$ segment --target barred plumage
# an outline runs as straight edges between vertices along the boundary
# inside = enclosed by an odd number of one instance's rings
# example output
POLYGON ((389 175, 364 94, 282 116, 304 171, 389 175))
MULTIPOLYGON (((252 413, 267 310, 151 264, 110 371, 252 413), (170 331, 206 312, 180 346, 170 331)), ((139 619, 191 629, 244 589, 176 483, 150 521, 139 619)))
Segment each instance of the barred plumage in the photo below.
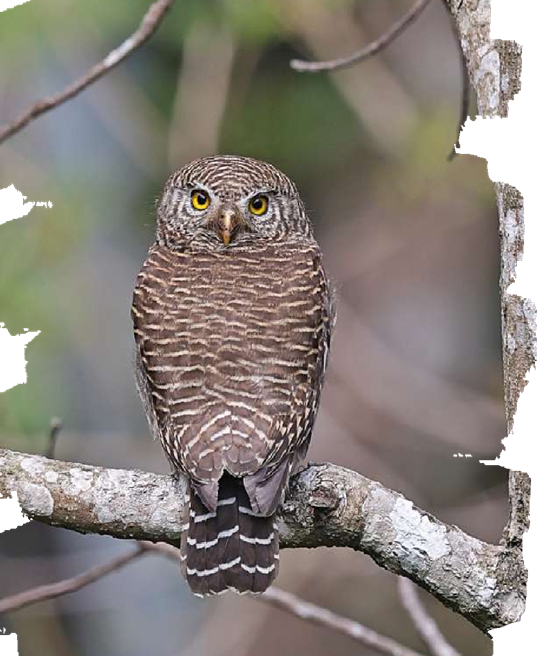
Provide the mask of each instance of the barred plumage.
POLYGON ((132 309, 137 352, 138 385, 152 431, 159 438, 174 469, 186 473, 190 482, 190 496, 182 541, 183 570, 193 592, 212 595, 230 588, 240 592, 262 592, 278 574, 278 537, 272 521, 292 471, 307 449, 318 405, 328 353, 333 310, 319 249, 294 184, 273 166, 254 160, 229 156, 199 159, 169 177, 158 211, 157 241, 151 248, 137 280, 132 309), (255 216, 250 202, 261 194, 267 199, 267 215, 255 216), (196 211, 192 193, 201 193, 208 207, 196 211))
POLYGON ((271 517, 257 516, 253 513, 249 499, 241 479, 224 474, 219 483, 219 495, 216 510, 210 513, 195 493, 191 494, 187 507, 188 519, 185 523, 181 547, 184 574, 193 592, 198 595, 219 594, 230 588, 239 593, 250 592, 263 592, 272 582, 278 573, 279 555, 278 539, 271 517))

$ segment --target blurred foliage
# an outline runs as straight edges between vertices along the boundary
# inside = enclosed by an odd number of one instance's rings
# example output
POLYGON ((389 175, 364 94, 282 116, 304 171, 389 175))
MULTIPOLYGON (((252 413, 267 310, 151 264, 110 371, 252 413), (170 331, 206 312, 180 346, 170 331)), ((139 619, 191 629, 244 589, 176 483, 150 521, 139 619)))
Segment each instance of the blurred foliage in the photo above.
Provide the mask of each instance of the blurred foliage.
MULTIPOLYGON (((391 209, 403 202, 420 204, 428 193, 449 199, 453 185, 482 205, 491 202, 487 178, 470 175, 472 161, 445 162, 456 123, 458 97, 452 95, 449 109, 443 101, 421 113, 413 131, 407 134, 397 156, 390 159, 380 152, 363 127, 360 115, 350 106, 328 75, 298 75, 289 68, 289 59, 304 53, 303 38, 289 26, 282 1, 262 0, 251 4, 238 0, 196 2, 189 0, 177 3, 150 42, 110 76, 54 114, 40 119, 7 146, 15 151, 19 175, 28 177, 27 192, 53 198, 54 210, 34 210, 30 220, 21 220, 2 227, 2 242, 9 245, 0 263, 0 308, 10 330, 18 333, 24 325, 43 332, 28 348, 32 354, 28 385, 0 397, 0 431, 41 435, 50 414, 69 415, 72 402, 65 390, 65 372, 77 358, 78 339, 59 317, 66 307, 56 296, 80 258, 86 259, 90 243, 99 251, 101 242, 141 249, 139 245, 150 238, 154 201, 168 172, 165 152, 140 150, 140 144, 124 145, 129 137, 115 121, 132 122, 134 130, 144 131, 144 123, 136 128, 139 107, 120 106, 115 116, 105 123, 94 108, 104 94, 112 102, 117 79, 126 88, 125 98, 140 96, 159 120, 153 127, 161 135, 170 119, 176 96, 177 70, 181 70, 182 44, 192 28, 201 24, 230 32, 237 46, 237 63, 251 58, 257 62, 244 80, 239 69, 232 72, 217 150, 249 155, 273 161, 296 178, 313 210, 317 194, 326 192, 326 172, 332 172, 336 194, 340 178, 358 162, 359 184, 366 197, 379 204, 391 209), (154 174, 149 176, 137 166, 137 158, 151 158, 154 174)), ((80 3, 60 0, 29 4, 3 14, 0 25, 6 89, 16 89, 15 101, 2 104, 2 117, 9 117, 39 92, 51 93, 80 73, 120 43, 136 27, 148 4, 145 0, 119 0, 104 7, 99 0, 80 3), (65 58, 71 51, 73 62, 65 58)), ((315 1, 315 5, 351 15, 365 3, 315 1)), ((9 181, 14 167, 4 160, 1 170, 3 180, 9 181)), ((379 11, 385 14, 390 3, 382 2, 379 11)))
POLYGON ((278 161, 283 169, 293 170, 296 178, 306 180, 322 176, 324 171, 335 168, 360 146, 361 136, 360 127, 350 109, 345 104, 325 76, 304 76, 299 86, 289 74, 288 65, 290 53, 284 51, 277 59, 279 66, 275 68, 273 56, 267 66, 260 65, 246 102, 232 104, 223 126, 221 145, 224 152, 234 152, 272 161, 278 161), (322 152, 322 167, 319 159, 322 152))

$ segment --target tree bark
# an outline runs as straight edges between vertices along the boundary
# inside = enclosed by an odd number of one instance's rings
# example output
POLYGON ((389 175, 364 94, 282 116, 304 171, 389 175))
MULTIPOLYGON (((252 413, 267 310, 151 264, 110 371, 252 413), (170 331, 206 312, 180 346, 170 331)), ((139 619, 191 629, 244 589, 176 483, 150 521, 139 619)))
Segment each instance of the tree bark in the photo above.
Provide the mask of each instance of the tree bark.
POLYGON ((450 10, 458 33, 460 45, 464 54, 467 68, 476 97, 479 115, 483 117, 508 117, 508 103, 520 89, 521 58, 522 48, 514 41, 490 40, 491 0, 445 0, 450 10))
MULTIPOLYGON (((512 432, 518 400, 526 384, 526 375, 536 362, 537 352, 537 315, 535 305, 529 300, 508 292, 509 285, 514 282, 516 266, 523 256, 524 238, 524 219, 523 200, 519 191, 508 184, 500 182, 494 185, 497 199, 501 257, 500 290, 505 407, 508 433, 512 432)), ((472 85, 476 94, 479 115, 488 118, 508 116, 509 102, 520 90, 520 79, 522 64, 522 49, 515 41, 490 40, 491 0, 446 0, 454 19, 472 85)), ((526 596, 527 573, 523 562, 522 539, 529 525, 530 478, 525 472, 509 471, 510 516, 502 538, 504 550, 499 574, 507 588, 511 586, 513 596, 517 596, 522 604, 526 596)))

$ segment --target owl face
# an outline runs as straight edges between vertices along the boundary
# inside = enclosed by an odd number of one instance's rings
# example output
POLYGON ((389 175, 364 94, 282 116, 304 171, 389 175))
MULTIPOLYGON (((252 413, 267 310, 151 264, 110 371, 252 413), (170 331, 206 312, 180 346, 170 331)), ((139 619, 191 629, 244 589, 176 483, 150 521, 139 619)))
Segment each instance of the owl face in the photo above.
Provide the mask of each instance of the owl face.
POLYGON ((172 175, 167 182, 158 209, 158 221, 157 238, 171 247, 182 248, 189 247, 213 250, 226 250, 265 242, 303 239, 311 236, 311 226, 305 214, 304 208, 295 185, 279 170, 269 164, 249 158, 230 156, 218 156, 195 160, 172 175))

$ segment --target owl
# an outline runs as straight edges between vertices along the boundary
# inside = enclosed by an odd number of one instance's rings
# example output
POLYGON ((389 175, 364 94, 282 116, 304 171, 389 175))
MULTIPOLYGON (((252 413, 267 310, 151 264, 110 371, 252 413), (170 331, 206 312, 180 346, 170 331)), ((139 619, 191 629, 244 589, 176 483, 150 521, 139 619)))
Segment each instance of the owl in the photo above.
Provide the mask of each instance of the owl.
POLYGON ((290 479, 308 449, 326 369, 334 316, 332 299, 319 248, 295 184, 273 165, 237 155, 199 158, 170 175, 158 205, 156 238, 138 276, 133 297, 132 316, 136 346, 137 385, 153 436, 158 438, 174 471, 186 475, 189 489, 181 538, 182 571, 193 593, 203 596, 227 591, 262 593, 274 580, 279 566, 278 534, 273 521, 290 479))

